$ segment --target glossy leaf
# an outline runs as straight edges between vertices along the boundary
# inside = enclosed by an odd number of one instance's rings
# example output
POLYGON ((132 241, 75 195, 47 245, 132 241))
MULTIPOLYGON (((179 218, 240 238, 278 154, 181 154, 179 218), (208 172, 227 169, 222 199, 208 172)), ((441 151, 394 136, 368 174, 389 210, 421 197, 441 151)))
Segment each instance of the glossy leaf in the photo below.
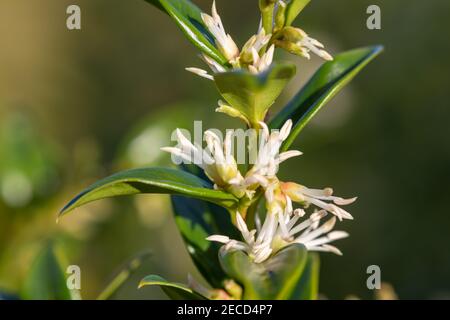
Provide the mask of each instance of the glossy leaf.
POLYGON ((380 46, 374 46, 353 50, 337 55, 334 60, 324 63, 309 81, 289 103, 280 112, 270 123, 271 128, 280 128, 288 118, 293 120, 294 124, 291 134, 285 142, 282 148, 284 151, 291 145, 297 136, 320 109, 336 95, 341 90, 371 61, 384 49, 380 46))
MULTIPOLYGON (((230 215, 228 211, 221 207, 205 201, 181 196, 171 196, 173 210, 176 223, 184 240, 188 252, 197 268, 205 279, 209 282, 212 287, 219 288, 224 286, 223 282, 227 277, 220 265, 218 254, 221 245, 217 243, 206 240, 207 237, 214 234, 226 234, 233 238, 238 238, 240 234, 231 222, 230 215)), ((191 164, 183 164, 179 168, 204 180, 209 180, 202 169, 195 165, 191 164)))
POLYGON ((107 300, 114 296, 120 289, 129 278, 140 268, 142 264, 151 254, 148 252, 141 254, 129 261, 113 279, 106 287, 97 298, 97 300, 107 300))
POLYGON ((170 16, 175 22, 189 40, 204 53, 212 58, 220 64, 225 65, 227 61, 214 44, 214 40, 201 19, 201 15, 202 11, 194 4, 188 0, 145 0, 149 3, 155 6, 170 16))
POLYGON ((289 81, 295 74, 296 69, 294 64, 273 64, 268 70, 260 74, 256 75, 244 70, 235 70, 227 72, 214 74, 214 79, 219 91, 228 104, 248 119, 253 126, 257 125, 258 121, 263 121, 268 110, 279 96, 289 81))
POLYGON ((172 204, 175 216, 176 223, 185 242, 187 249, 199 271, 208 282, 214 287, 218 288, 223 286, 223 281, 227 278, 220 265, 218 258, 218 253, 221 246, 217 243, 206 240, 207 237, 214 234, 226 234, 232 237, 238 237, 238 233, 231 222, 230 214, 223 208, 213 204, 200 200, 179 196, 171 196, 172 204))
POLYGON ((22 298, 29 300, 70 300, 72 297, 71 293, 67 287, 65 273, 61 265, 56 256, 52 245, 47 245, 37 256, 31 266, 26 278, 22 292, 22 298))
POLYGON ((139 285, 139 289, 145 286, 159 286, 166 293, 168 297, 174 300, 206 300, 206 298, 199 294, 195 292, 191 289, 185 285, 168 281, 161 277, 156 275, 150 275, 142 279, 139 285))
POLYGON ((287 4, 286 11, 286 25, 289 26, 292 24, 297 17, 310 1, 311 0, 292 0, 287 4))
POLYGON ((84 204, 97 200, 110 197, 148 193, 157 193, 180 194, 209 201, 227 207, 232 207, 237 201, 235 197, 224 192, 212 189, 209 183, 189 173, 178 170, 166 168, 145 168, 141 169, 134 169, 121 172, 96 182, 78 195, 72 200, 62 209, 61 214, 62 215, 84 204))
POLYGON ((287 247, 279 252, 275 255, 264 262, 257 264, 253 262, 247 254, 242 251, 227 251, 224 246, 220 251, 220 261, 226 273, 242 285, 244 289, 243 299, 283 300, 288 299, 297 299, 300 293, 299 284, 305 268, 308 254, 306 249, 303 245, 295 244, 287 247))
POLYGON ((308 253, 308 257, 304 271, 295 291, 294 295, 295 299, 304 300, 315 300, 318 298, 319 282, 319 270, 320 262, 318 253, 308 253))

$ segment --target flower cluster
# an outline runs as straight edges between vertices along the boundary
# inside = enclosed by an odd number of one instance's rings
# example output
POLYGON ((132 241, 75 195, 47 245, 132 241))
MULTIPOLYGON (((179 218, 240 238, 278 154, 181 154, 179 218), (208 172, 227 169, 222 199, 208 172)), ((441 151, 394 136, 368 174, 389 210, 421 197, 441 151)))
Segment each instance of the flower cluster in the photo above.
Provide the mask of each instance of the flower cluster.
MULTIPOLYGON (((192 143, 177 129, 178 146, 168 147, 162 149, 189 163, 194 163, 201 167, 207 176, 214 184, 214 188, 233 194, 239 201, 239 205, 231 210, 233 221, 242 235, 242 240, 231 239, 226 235, 212 235, 207 239, 222 243, 229 249, 245 251, 256 263, 261 263, 281 249, 293 243, 303 244, 308 250, 331 252, 341 254, 330 242, 347 237, 347 233, 340 231, 332 231, 337 220, 353 219, 350 213, 340 207, 353 203, 357 198, 346 199, 334 196, 332 188, 314 189, 292 182, 281 181, 277 176, 279 165, 290 158, 302 155, 301 151, 293 150, 280 153, 281 146, 290 134, 293 123, 289 120, 278 130, 271 132, 266 123, 259 119, 251 123, 240 111, 220 100, 216 111, 243 119, 249 127, 258 131, 257 150, 255 159, 250 169, 242 174, 232 150, 233 131, 228 131, 223 142, 218 135, 209 129, 204 134, 206 148, 192 143), (265 201, 265 209, 261 217, 257 212, 254 217, 247 215, 249 208, 262 197, 265 201), (316 209, 307 217, 305 210, 311 206, 316 209), (330 219, 322 223, 326 215, 333 215, 330 219), (256 226, 249 231, 249 225, 256 226)), ((311 37, 303 30, 292 26, 286 20, 286 10, 290 3, 283 0, 260 0, 262 16, 258 32, 250 38, 240 50, 236 43, 225 30, 214 1, 211 15, 202 13, 201 17, 206 27, 214 39, 217 48, 228 62, 222 65, 204 53, 202 57, 214 74, 227 72, 231 69, 243 70, 252 74, 258 74, 265 71, 271 66, 276 48, 281 48, 289 52, 309 59, 311 52, 326 60, 333 60, 332 56, 324 50, 324 45, 311 37)), ((200 68, 187 68, 187 70, 205 78, 215 81, 215 76, 200 68)), ((255 147, 250 143, 249 148, 255 147)))
MULTIPOLYGON (((212 11, 211 15, 202 13, 201 17, 206 27, 213 37, 216 45, 218 49, 228 62, 228 66, 224 66, 220 64, 213 59, 204 54, 201 56, 204 61, 214 73, 226 72, 230 67, 234 69, 243 69, 247 70, 253 74, 258 74, 267 70, 272 65, 275 49, 277 47, 282 48, 291 53, 310 59, 310 52, 311 52, 326 60, 333 60, 332 56, 324 50, 324 45, 315 39, 311 38, 302 29, 289 26, 283 26, 284 22, 277 22, 283 19, 275 19, 274 23, 275 27, 271 33, 266 32, 261 22, 257 33, 250 38, 244 45, 241 51, 233 39, 226 31, 223 25, 222 20, 217 11, 215 1, 212 6, 212 11)), ((208 73, 206 70, 194 67, 190 67, 185 69, 209 80, 214 80, 214 76, 208 73)), ((286 1, 279 0, 274 8, 275 16, 282 16, 286 7, 286 1)))
POLYGON ((300 151, 293 150, 280 153, 281 144, 288 138, 293 122, 289 119, 279 131, 270 132, 266 124, 261 122, 261 133, 258 146, 258 151, 255 163, 249 171, 243 176, 239 170, 232 151, 231 142, 233 131, 228 131, 222 143, 217 135, 210 131, 206 131, 204 135, 207 145, 205 149, 200 146, 193 144, 177 129, 178 146, 162 149, 190 163, 195 163, 199 165, 213 182, 216 189, 224 190, 233 194, 244 203, 249 203, 254 198, 257 191, 261 190, 266 202, 265 219, 263 224, 258 214, 255 220, 256 229, 249 230, 241 212, 236 211, 236 225, 242 235, 243 241, 230 239, 225 235, 211 235, 208 240, 224 243, 228 249, 243 250, 258 263, 262 262, 287 245, 295 243, 302 243, 308 250, 319 251, 326 251, 340 254, 340 250, 328 243, 349 236, 343 231, 332 231, 337 219, 353 219, 350 213, 340 207, 354 202, 356 198, 349 199, 333 196, 332 188, 318 189, 312 189, 296 183, 280 181, 276 175, 280 164, 290 158, 301 155, 300 151), (305 209, 312 205, 318 208, 308 218, 301 221, 306 215, 305 209), (334 216, 321 225, 321 220, 329 214, 334 216), (294 203, 302 207, 294 209, 294 203))

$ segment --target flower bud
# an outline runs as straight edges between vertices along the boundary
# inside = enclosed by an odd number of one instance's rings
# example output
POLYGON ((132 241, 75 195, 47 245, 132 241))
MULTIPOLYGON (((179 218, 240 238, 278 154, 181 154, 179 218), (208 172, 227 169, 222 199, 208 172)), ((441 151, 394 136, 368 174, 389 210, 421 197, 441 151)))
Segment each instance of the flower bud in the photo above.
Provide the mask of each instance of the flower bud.
POLYGON ((227 114, 227 115, 235 118, 239 118, 243 120, 247 125, 249 125, 249 121, 245 115, 243 114, 238 110, 224 103, 223 101, 219 100, 218 105, 220 106, 214 110, 217 112, 227 114))
POLYGON ((257 38, 255 34, 254 36, 253 36, 249 39, 243 47, 240 56, 240 60, 241 64, 246 65, 252 64, 253 60, 252 49, 254 47, 257 38))
POLYGON ((226 290, 231 296, 233 298, 239 300, 243 297, 242 296, 243 291, 241 286, 234 281, 232 280, 225 280, 224 285, 224 286, 226 290))
POLYGON ((281 48, 292 54, 307 58, 309 58, 309 54, 302 47, 296 43, 282 40, 275 40, 274 43, 277 47, 281 48))
POLYGON ((260 0, 259 3, 260 9, 263 10, 261 11, 266 10, 272 6, 278 1, 276 0, 260 0))
POLYGON ((285 25, 286 19, 286 8, 287 6, 285 2, 281 0, 278 3, 278 7, 277 12, 275 18, 275 32, 282 29, 285 25))
POLYGON ((305 202, 305 200, 304 196, 302 192, 304 188, 305 187, 301 185, 296 183, 290 182, 281 182, 280 185, 281 185, 281 189, 283 192, 285 194, 293 200, 293 201, 298 202, 305 202))

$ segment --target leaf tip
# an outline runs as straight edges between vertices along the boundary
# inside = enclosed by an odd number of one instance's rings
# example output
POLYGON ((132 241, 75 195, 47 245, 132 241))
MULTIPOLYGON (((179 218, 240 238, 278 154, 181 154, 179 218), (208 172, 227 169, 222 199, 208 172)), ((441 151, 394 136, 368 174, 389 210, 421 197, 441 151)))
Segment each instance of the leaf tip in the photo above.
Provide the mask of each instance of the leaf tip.
POLYGON ((142 279, 139 283, 137 288, 140 289, 145 286, 146 286, 146 284, 145 279, 142 279))
POLYGON ((74 209, 74 207, 72 207, 73 203, 73 200, 72 200, 64 206, 59 212, 56 221, 56 223, 59 223, 61 217, 65 215, 74 209))
POLYGON ((385 49, 384 45, 378 44, 379 45, 375 45, 371 48, 373 48, 373 52, 376 54, 378 54, 384 51, 385 49))

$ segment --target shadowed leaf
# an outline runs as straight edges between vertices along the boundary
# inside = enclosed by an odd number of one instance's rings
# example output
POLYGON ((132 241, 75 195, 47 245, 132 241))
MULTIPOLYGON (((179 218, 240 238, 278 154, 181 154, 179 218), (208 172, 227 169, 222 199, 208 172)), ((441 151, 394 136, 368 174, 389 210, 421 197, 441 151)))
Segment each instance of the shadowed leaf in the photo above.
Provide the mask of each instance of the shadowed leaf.
POLYGON ((187 249, 197 267, 205 279, 214 287, 218 288, 223 286, 223 281, 227 278, 220 265, 218 258, 219 244, 206 240, 207 237, 214 234, 226 234, 236 238, 238 234, 231 222, 230 214, 224 209, 216 205, 205 202, 205 201, 178 196, 171 196, 175 216, 175 220, 187 247, 187 249))

